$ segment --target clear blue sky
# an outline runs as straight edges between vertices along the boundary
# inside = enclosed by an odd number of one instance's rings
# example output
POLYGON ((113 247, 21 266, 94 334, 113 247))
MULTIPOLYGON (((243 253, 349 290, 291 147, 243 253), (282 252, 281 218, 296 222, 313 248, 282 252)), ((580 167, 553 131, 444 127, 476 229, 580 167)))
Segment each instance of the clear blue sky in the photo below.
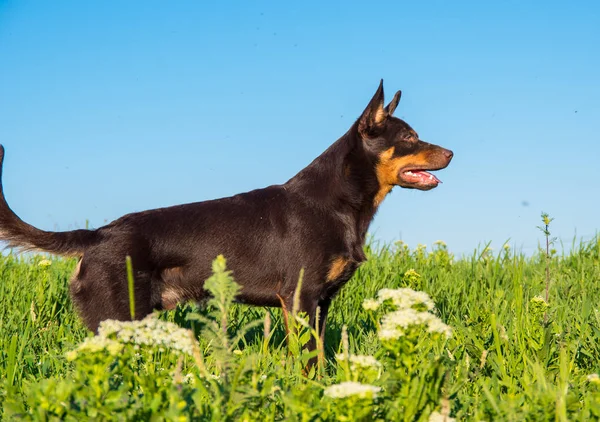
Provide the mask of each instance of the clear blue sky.
POLYGON ((388 241, 402 238, 412 246, 443 239, 454 253, 467 253, 488 240, 497 251, 506 239, 529 254, 542 238, 537 227, 542 209, 555 217, 553 233, 568 243, 575 234, 589 239, 600 226, 600 2, 512 1, 431 1, 325 2, 79 1, 0 1, 0 141, 6 148, 4 185, 9 204, 25 220, 41 228, 65 230, 84 226, 87 218, 95 228, 128 212, 226 196, 288 180, 344 133, 363 110, 383 77, 388 100, 398 88, 404 93, 396 114, 414 127, 423 139, 454 150, 455 157, 449 168, 437 174, 444 183, 429 193, 396 188, 383 204, 370 230, 377 238, 388 241))

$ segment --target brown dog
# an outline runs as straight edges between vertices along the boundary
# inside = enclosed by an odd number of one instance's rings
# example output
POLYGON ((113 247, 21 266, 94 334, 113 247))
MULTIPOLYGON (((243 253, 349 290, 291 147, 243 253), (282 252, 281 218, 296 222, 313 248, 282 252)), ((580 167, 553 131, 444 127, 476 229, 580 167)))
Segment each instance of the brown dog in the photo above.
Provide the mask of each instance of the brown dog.
MULTIPOLYGON (((239 302, 261 306, 281 306, 280 297, 289 310, 301 268, 305 270, 300 299, 300 310, 307 312, 314 327, 317 308, 320 308, 319 326, 323 339, 327 313, 331 300, 366 258, 363 249, 367 229, 382 201, 394 186, 427 190, 437 187, 439 180, 427 171, 446 168, 453 156, 452 151, 419 140, 417 133, 405 122, 392 116, 402 93, 398 92, 384 109, 383 80, 379 88, 361 116, 346 133, 310 164, 286 183, 220 199, 128 214, 99 229, 62 232, 42 231, 22 221, 8 206, 0 186, 0 240, 23 250, 39 250, 61 255, 79 256, 80 260, 70 286, 71 295, 89 330, 96 331, 101 321, 107 319, 130 320, 125 258, 131 255, 135 277, 135 317, 142 318, 156 309, 171 309, 182 301, 200 301, 207 296, 202 284, 210 275, 212 260, 221 253, 225 256, 236 280, 242 287, 238 297, 239 302)), ((5 150, 0 145, 0 172, 5 150)))

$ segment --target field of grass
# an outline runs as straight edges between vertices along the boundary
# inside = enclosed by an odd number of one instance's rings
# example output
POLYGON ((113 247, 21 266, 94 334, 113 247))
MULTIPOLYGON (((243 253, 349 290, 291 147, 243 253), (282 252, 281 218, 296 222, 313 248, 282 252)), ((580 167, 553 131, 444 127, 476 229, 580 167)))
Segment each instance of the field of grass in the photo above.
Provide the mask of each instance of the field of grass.
POLYGON ((187 305, 135 326, 106 326, 104 336, 90 342, 68 299, 68 282, 75 261, 41 257, 0 256, 0 411, 4 419, 49 420, 387 420, 592 420, 600 417, 600 310, 600 237, 563 255, 552 253, 547 262, 544 251, 528 258, 506 249, 493 252, 484 248, 467 258, 455 259, 442 243, 412 250, 401 244, 367 250, 369 258, 336 299, 329 316, 324 365, 307 372, 304 365, 311 355, 302 348, 311 334, 300 315, 289 315, 287 331, 281 311, 230 304, 235 288, 221 260, 215 260, 211 291, 215 297, 206 308, 187 305), (197 341, 167 321, 194 331, 197 341), (428 312, 428 298, 411 290, 426 292, 436 305, 428 312), (550 278, 547 302, 545 298, 547 264, 550 278), (453 329, 449 339, 441 321, 453 329))

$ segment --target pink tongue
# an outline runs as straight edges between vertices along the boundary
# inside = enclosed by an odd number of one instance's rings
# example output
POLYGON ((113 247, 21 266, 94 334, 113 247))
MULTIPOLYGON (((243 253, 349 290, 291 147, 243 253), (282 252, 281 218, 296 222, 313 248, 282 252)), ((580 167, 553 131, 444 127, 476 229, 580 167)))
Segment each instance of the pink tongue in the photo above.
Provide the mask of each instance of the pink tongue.
POLYGON ((437 183, 442 183, 436 176, 432 174, 425 171, 412 171, 413 174, 419 177, 425 182, 429 182, 434 181, 437 183))

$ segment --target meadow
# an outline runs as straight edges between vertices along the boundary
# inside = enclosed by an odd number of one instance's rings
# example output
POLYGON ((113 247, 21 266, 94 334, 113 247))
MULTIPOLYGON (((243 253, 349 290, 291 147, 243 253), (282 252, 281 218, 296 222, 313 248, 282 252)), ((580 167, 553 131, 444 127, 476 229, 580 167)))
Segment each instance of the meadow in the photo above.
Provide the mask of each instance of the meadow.
POLYGON ((237 288, 222 256, 213 263, 214 274, 206 285, 214 297, 201 308, 192 303, 136 323, 104 323, 100 336, 92 338, 79 321, 68 297, 68 282, 76 261, 42 256, 19 257, 11 254, 0 257, 0 410, 4 420, 204 420, 227 421, 286 420, 297 421, 346 420, 445 421, 458 420, 591 420, 600 418, 600 312, 597 305, 600 292, 600 237, 575 246, 567 254, 544 248, 529 258, 506 247, 494 251, 483 246, 464 259, 454 257, 443 242, 410 250, 404 243, 367 247, 368 259, 337 297, 330 312, 323 364, 310 368, 305 365, 313 355, 302 348, 312 334, 303 315, 294 311, 248 307, 232 303, 237 288))

